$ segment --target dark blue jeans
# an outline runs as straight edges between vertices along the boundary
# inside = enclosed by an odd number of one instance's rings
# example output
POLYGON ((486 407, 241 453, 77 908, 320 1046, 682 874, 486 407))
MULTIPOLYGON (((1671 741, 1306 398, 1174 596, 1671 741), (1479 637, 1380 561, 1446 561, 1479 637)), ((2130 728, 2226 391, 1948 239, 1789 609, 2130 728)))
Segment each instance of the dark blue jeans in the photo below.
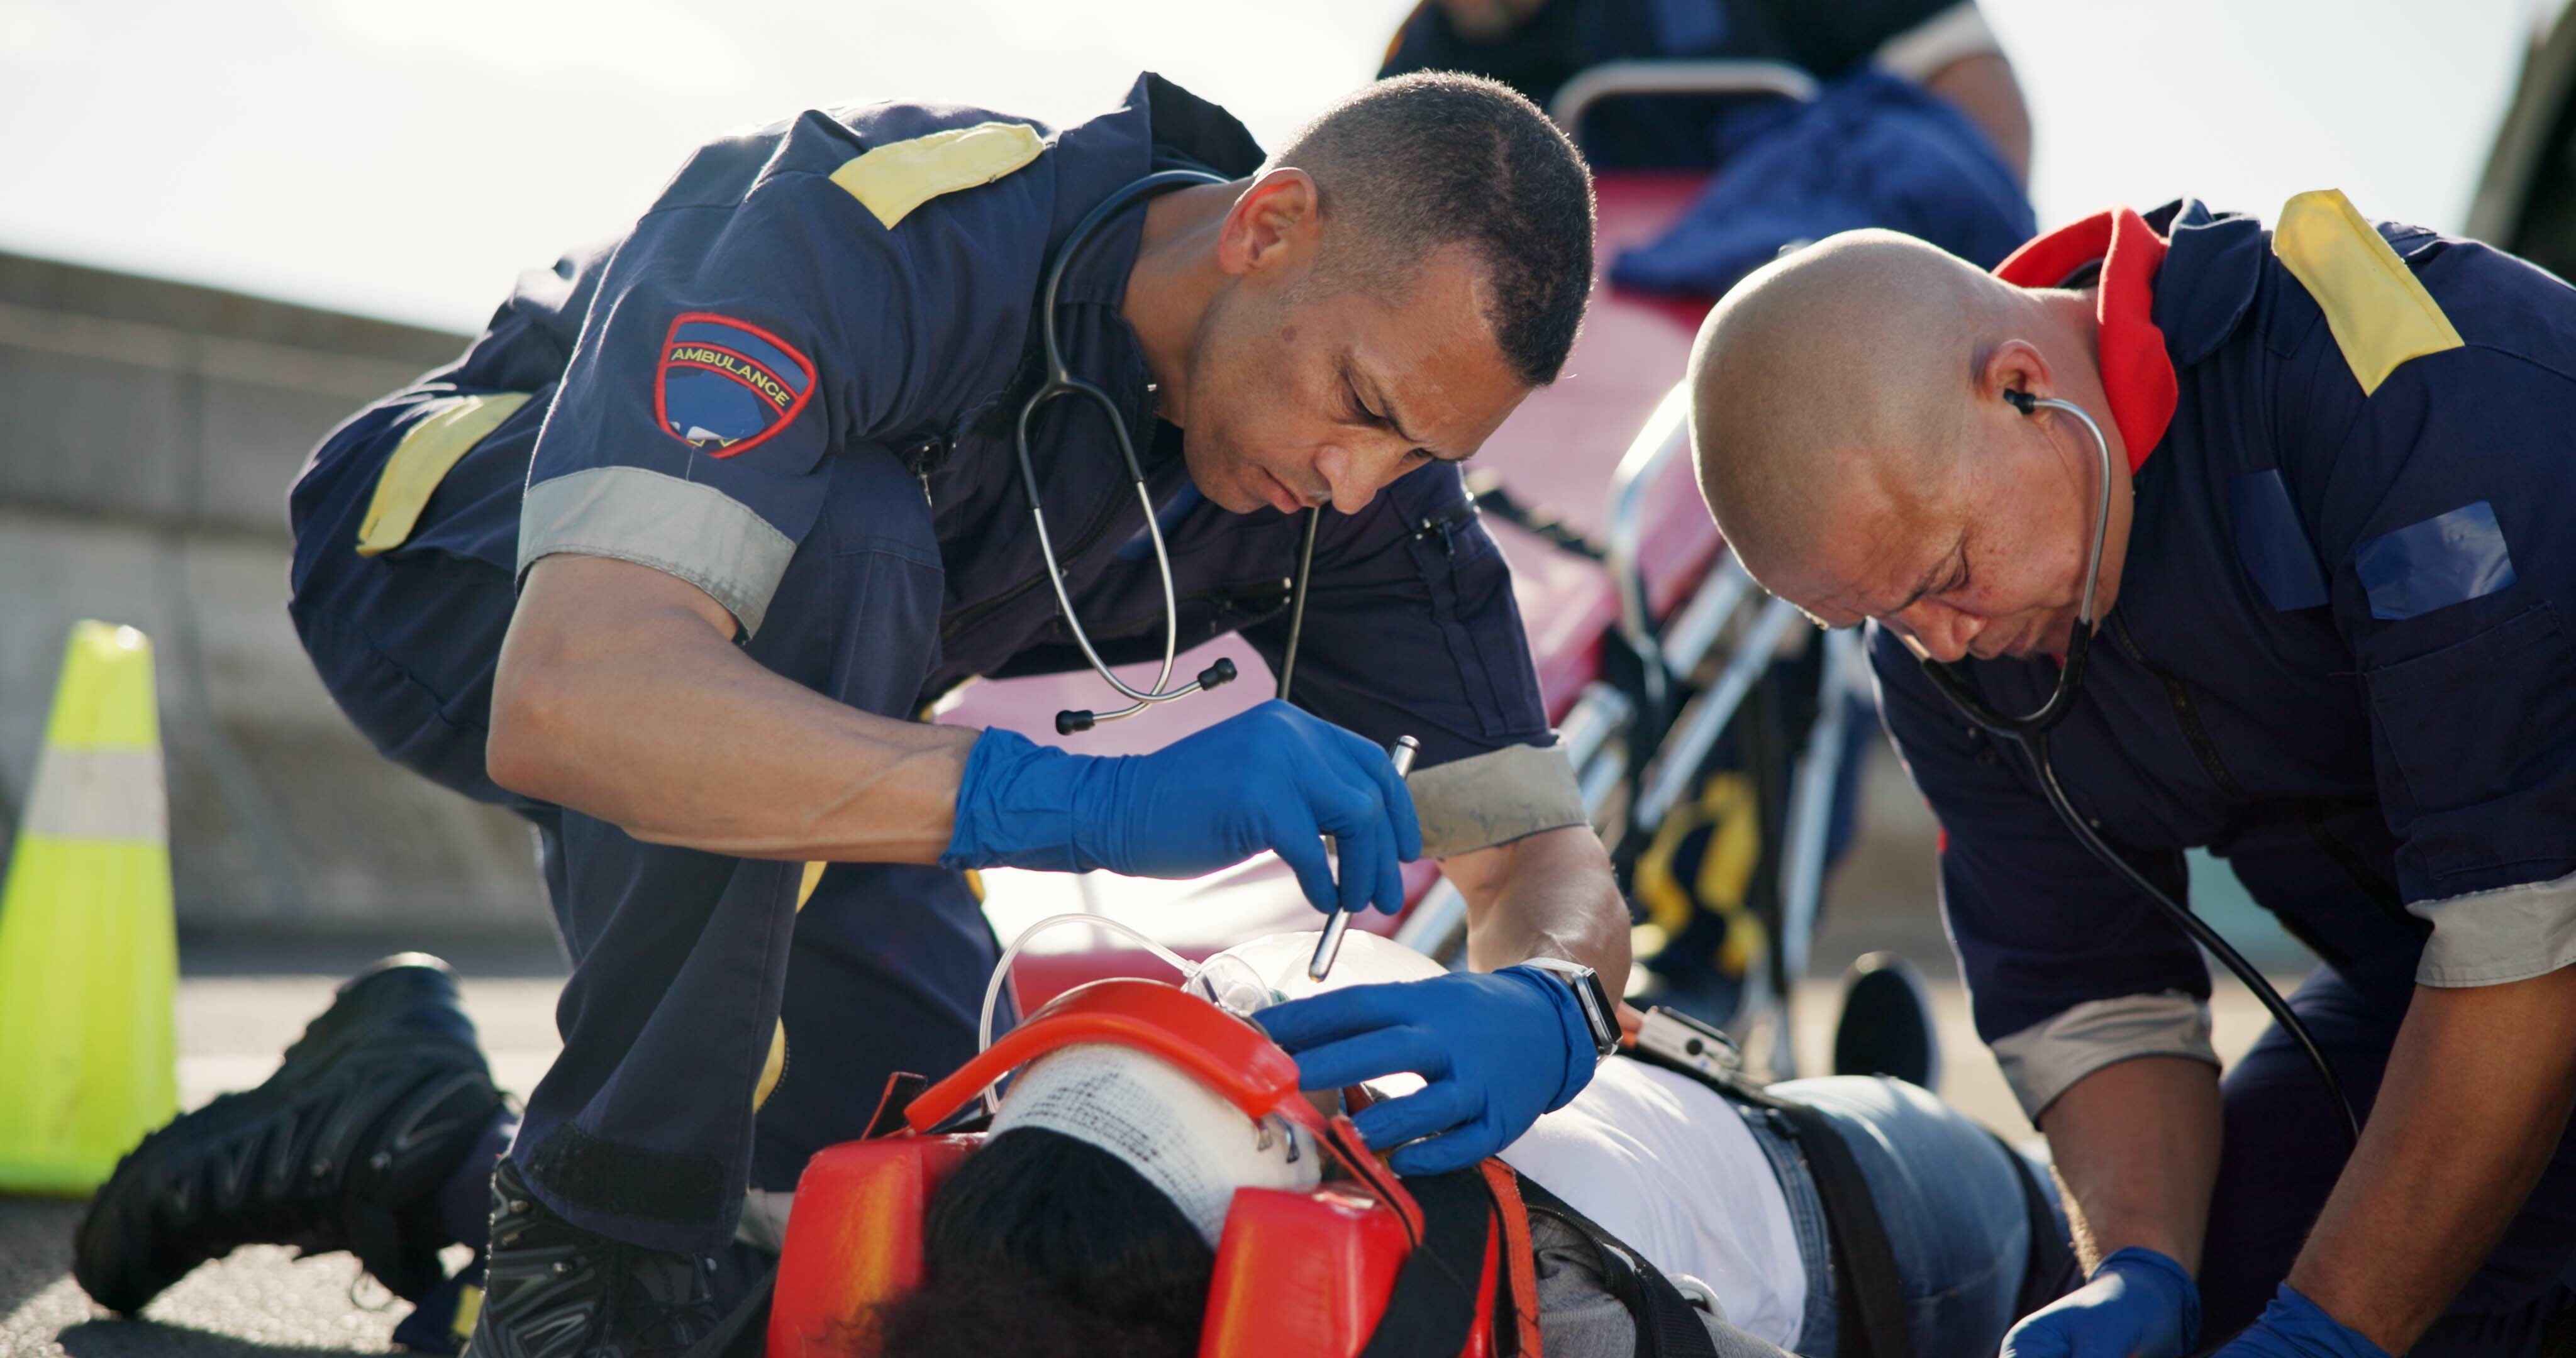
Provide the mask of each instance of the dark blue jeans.
MULTIPOLYGON (((1991 1358, 2018 1313, 2032 1245, 2025 1195, 2009 1151, 1984 1128, 1916 1086, 1882 1077, 1839 1076, 1783 1082, 1768 1092, 1823 1112, 1841 1131, 1868 1184, 1901 1280, 1912 1347, 1918 1358, 1991 1358)), ((1822 1208, 1803 1154, 1783 1134, 1776 1114, 1748 1108, 1747 1118, 1781 1176, 1808 1273, 1808 1298, 1797 1349, 1805 1358, 1834 1358, 1839 1334, 1835 1282, 1822 1208)), ((2066 1222, 2045 1166, 2032 1165, 2062 1235, 2066 1222)))

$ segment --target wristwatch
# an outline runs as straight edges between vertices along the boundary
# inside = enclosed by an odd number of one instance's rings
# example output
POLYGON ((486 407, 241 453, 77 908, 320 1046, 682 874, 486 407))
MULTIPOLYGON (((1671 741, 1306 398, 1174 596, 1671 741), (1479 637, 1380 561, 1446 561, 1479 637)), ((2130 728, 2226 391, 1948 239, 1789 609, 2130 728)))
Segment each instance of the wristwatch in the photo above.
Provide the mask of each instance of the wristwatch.
POLYGON ((1520 965, 1554 974, 1572 990, 1588 1027, 1597 1055, 1606 1057, 1616 1050, 1622 1036, 1614 1001, 1592 967, 1560 958, 1540 956, 1525 959, 1520 965))

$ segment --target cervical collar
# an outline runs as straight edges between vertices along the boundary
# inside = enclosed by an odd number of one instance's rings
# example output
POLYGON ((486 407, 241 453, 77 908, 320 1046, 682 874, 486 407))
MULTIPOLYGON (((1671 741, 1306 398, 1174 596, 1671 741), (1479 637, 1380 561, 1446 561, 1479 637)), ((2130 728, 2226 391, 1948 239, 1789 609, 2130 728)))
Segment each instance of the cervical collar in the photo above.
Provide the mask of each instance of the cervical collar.
POLYGON ((1236 1189, 1247 1187, 1308 1191, 1320 1182, 1320 1155, 1304 1131, 1274 1116, 1258 1122, 1166 1061, 1134 1049, 1106 1044, 1079 1044, 1051 1053, 1028 1066, 1011 1086, 989 1131, 993 1138, 1022 1127, 1046 1128, 1099 1148, 1127 1164, 1174 1203, 1212 1249, 1218 1245, 1236 1189))

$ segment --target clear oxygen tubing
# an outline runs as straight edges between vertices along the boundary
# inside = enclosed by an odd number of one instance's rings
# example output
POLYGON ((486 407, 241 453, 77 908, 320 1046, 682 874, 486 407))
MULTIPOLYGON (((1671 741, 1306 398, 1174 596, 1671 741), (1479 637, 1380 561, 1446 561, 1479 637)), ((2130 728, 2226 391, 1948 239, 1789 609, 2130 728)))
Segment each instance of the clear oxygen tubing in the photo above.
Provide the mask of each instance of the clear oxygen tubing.
MULTIPOLYGON (((1203 968, 1162 945, 1134 927, 1102 915, 1078 912, 1057 914, 1042 919, 1025 928, 1003 952, 990 976, 981 1007, 978 1038, 978 1053, 990 1048, 998 999, 1018 955, 1034 939, 1051 928, 1069 923, 1080 923, 1112 931, 1135 942, 1183 975, 1185 984, 1196 979, 1203 968)), ((982 1091, 982 1100, 988 1116, 998 1111, 999 1080, 982 1091)))
POLYGON ((1929 679, 1960 712, 1989 734, 2018 747, 2033 769, 2047 803, 2079 843, 2129 885, 2142 893, 2199 945, 2218 958, 2255 995, 2276 1022, 2298 1044, 2342 1115, 2354 1144, 2358 1145, 2362 1124, 2342 1084, 2303 1023, 2259 971, 2206 922, 2162 890, 2094 833, 2072 806, 2055 773, 2048 746, 2049 735, 2071 709, 2082 682, 2091 634, 2099 621, 2096 592, 2110 517, 2113 469, 2106 438, 2092 415, 2073 403, 2009 390, 2002 398, 2029 417, 2043 410, 2070 416, 2084 428, 2097 448, 2100 488, 2092 545, 2075 626, 2051 696, 2037 710, 2016 717, 1991 708, 1952 667, 1924 656, 1921 662, 1929 679))

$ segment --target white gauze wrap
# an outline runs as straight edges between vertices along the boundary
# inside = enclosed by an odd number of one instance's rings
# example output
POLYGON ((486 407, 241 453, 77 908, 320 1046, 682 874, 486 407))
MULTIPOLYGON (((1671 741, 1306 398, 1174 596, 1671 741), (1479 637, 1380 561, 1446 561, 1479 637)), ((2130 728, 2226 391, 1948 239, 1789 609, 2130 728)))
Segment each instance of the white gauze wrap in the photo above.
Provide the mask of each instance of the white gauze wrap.
POLYGON ((1302 1130, 1275 1117, 1259 1123, 1187 1074, 1156 1057, 1130 1048, 1107 1044, 1080 1044, 1049 1054, 1026 1068, 1009 1088, 989 1131, 993 1137, 1023 1126, 1044 1128, 1075 1138, 1117 1157, 1171 1199, 1211 1248, 1218 1246, 1235 1191, 1246 1186, 1306 1191, 1320 1182, 1319 1152, 1302 1130))

